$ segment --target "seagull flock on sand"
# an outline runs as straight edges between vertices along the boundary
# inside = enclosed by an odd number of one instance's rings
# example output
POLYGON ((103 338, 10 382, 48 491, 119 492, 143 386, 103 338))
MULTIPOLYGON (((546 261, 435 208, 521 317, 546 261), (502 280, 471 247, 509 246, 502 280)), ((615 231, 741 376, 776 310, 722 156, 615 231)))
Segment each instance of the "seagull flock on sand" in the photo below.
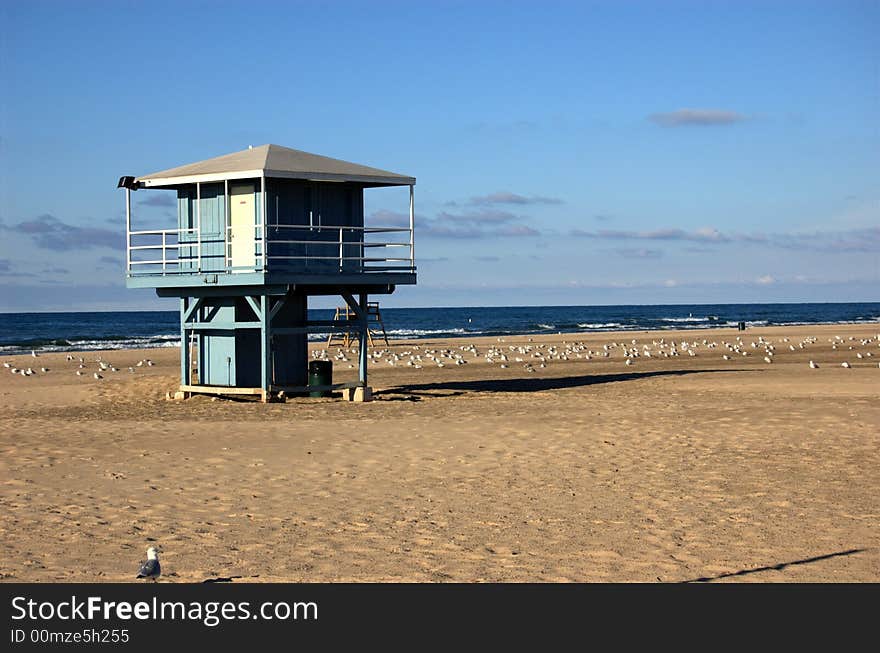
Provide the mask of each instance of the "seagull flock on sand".
MULTIPOLYGON (((624 365, 631 366, 640 358, 673 358, 686 355, 692 357, 715 350, 723 351, 721 358, 724 362, 761 353, 764 364, 773 364, 776 356, 787 349, 791 352, 806 350, 817 344, 818 338, 808 337, 796 342, 784 336, 779 342, 761 337, 747 343, 738 335, 733 341, 700 339, 690 341, 661 338, 640 344, 635 338, 625 342, 612 341, 601 346, 563 340, 561 345, 549 343, 534 343, 531 337, 526 345, 508 345, 502 337, 482 351, 473 343, 462 345, 456 349, 411 345, 397 353, 388 348, 375 349, 369 353, 370 362, 421 369, 432 366, 442 368, 452 364, 458 366, 481 360, 507 370, 512 364, 520 364, 528 373, 547 366, 550 361, 558 361, 624 358, 624 365)), ((852 351, 857 360, 864 361, 873 357, 871 348, 880 347, 880 333, 874 337, 845 339, 838 335, 828 339, 832 350, 852 351), (854 351, 861 346, 865 351, 854 351)), ((349 363, 347 368, 354 368, 358 353, 357 347, 348 349, 339 348, 332 359, 335 363, 349 363)), ((99 368, 91 374, 96 381, 102 381, 106 372, 116 373, 121 369, 99 357, 94 360, 99 368)), ((27 377, 38 374, 31 366, 19 368, 13 360, 2 363, 12 374, 27 377)), ((77 365, 75 374, 81 377, 87 375, 85 359, 68 354, 66 360, 77 365)), ((331 360, 326 349, 312 351, 312 358, 320 360, 331 360)), ((154 366, 152 359, 146 358, 137 362, 136 366, 127 368, 129 373, 135 373, 135 367, 154 366)), ((814 360, 809 360, 809 369, 819 369, 820 365, 814 360)), ((844 361, 839 365, 847 370, 852 368, 850 361, 844 361)), ((44 366, 39 369, 44 374, 51 370, 44 366)), ((39 354, 32 350, 31 357, 38 358, 39 354)))
MULTIPOLYGON (((104 379, 103 372, 119 372, 121 369, 104 360, 99 356, 94 361, 97 365, 97 371, 92 372, 92 378, 99 381, 104 379)), ((25 367, 19 368, 14 361, 7 361, 3 363, 3 367, 10 370, 12 374, 26 377, 37 375, 37 371, 30 367, 25 367)), ((87 365, 83 357, 75 357, 71 354, 66 354, 66 361, 75 364, 77 368, 75 371, 76 376, 82 377, 87 375, 86 369, 87 365)), ((146 358, 139 361, 136 365, 136 367, 150 366, 151 367, 156 364, 150 359, 146 358)), ((42 366, 39 371, 44 374, 51 372, 48 367, 42 366)), ((32 349, 30 357, 37 358, 41 355, 32 349)), ((130 367, 128 367, 128 373, 135 373, 135 367, 130 367)))
MULTIPOLYGON (((595 349, 585 343, 563 341, 561 345, 546 343, 534 343, 531 337, 526 345, 508 345, 503 337, 497 339, 497 343, 482 351, 475 345, 470 343, 454 349, 412 345, 401 351, 395 352, 388 348, 372 350, 369 354, 370 362, 421 369, 427 366, 442 367, 449 365, 462 365, 482 359, 503 369, 509 368, 511 364, 520 364, 527 372, 535 372, 536 368, 545 368, 550 361, 587 360, 609 358, 624 358, 624 364, 631 367, 639 358, 671 358, 682 356, 696 357, 699 353, 709 354, 713 351, 722 351, 721 360, 730 361, 737 357, 760 356, 765 364, 773 364, 776 356, 786 350, 793 352, 804 351, 816 345, 818 338, 811 336, 795 342, 784 336, 778 342, 761 336, 749 342, 738 336, 733 341, 700 339, 690 341, 661 338, 640 344, 635 338, 627 342, 614 341, 595 349)), ((865 352, 853 352, 858 360, 872 358, 871 347, 880 347, 880 334, 872 338, 850 338, 845 341, 840 335, 829 339, 833 349, 864 347, 865 352)), ((312 351, 312 358, 320 360, 331 360, 335 363, 349 363, 347 368, 354 368, 359 350, 355 347, 347 349, 339 348, 332 358, 325 348, 312 351)), ((810 359, 809 369, 819 369, 819 363, 810 359)), ((850 362, 844 361, 840 367, 851 369, 850 362)))

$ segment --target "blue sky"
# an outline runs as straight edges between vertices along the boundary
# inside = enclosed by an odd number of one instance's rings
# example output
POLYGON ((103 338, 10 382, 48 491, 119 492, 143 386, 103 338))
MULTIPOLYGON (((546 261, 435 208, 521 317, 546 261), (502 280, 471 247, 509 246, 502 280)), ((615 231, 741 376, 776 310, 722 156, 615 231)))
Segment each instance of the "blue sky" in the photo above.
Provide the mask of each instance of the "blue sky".
MULTIPOLYGON (((394 306, 880 300, 880 2, 366 2, 352 3, 42 2, 0 2, 0 311, 176 308, 174 302, 123 288, 123 194, 114 187, 120 174, 142 174, 270 142, 413 175, 416 185, 418 286, 401 288, 383 302, 394 306)), ((407 209, 405 190, 383 189, 366 192, 366 209, 374 224, 407 209)), ((142 216, 174 226, 161 207, 138 206, 142 216)))

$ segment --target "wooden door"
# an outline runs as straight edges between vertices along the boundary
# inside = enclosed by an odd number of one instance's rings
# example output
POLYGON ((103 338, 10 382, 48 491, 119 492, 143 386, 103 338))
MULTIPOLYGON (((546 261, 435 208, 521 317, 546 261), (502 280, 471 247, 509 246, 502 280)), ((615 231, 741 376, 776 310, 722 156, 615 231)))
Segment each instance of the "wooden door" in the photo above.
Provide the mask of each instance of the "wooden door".
POLYGON ((251 184, 230 184, 230 258, 233 272, 253 272, 256 266, 256 235, 255 186, 251 184))

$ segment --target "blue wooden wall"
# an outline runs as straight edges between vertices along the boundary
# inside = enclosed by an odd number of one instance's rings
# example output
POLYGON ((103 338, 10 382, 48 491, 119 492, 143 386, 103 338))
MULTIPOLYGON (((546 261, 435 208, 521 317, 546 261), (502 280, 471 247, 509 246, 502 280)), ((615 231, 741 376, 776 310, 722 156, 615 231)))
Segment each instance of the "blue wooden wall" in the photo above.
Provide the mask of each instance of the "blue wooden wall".
MULTIPOLYGON (((341 183, 316 183, 297 180, 269 179, 267 183, 267 232, 269 263, 271 268, 312 273, 335 273, 339 271, 339 230, 332 227, 346 226, 363 227, 363 188, 355 184, 341 183), (270 259, 274 256, 319 257, 331 257, 330 259, 294 260, 270 259), (306 241, 305 244, 285 244, 277 241, 306 241), (308 226, 308 229, 289 229, 286 225, 308 226)), ((362 232, 358 230, 343 231, 343 257, 361 257, 362 232)), ((358 261, 346 260, 343 267, 346 272, 356 272, 361 265, 358 261)))
MULTIPOLYGON (((226 270, 227 212, 227 204, 224 183, 202 184, 200 189, 201 235, 201 272, 221 272, 226 270)), ((195 184, 178 187, 178 229, 195 229, 197 225, 196 197, 197 193, 195 184)), ((180 270, 196 272, 198 248, 194 246, 187 246, 180 249, 180 270)), ((255 187, 255 225, 260 223, 261 192, 259 180, 253 180, 255 187)), ((179 243, 192 245, 198 242, 197 232, 180 233, 179 243)), ((260 247, 258 246, 256 255, 261 255, 260 247)))
MULTIPOLYGON (((313 273, 335 273, 339 271, 339 230, 333 227, 347 226, 362 228, 364 224, 363 188, 355 184, 341 183, 316 183, 297 180, 268 179, 266 183, 267 197, 267 236, 270 268, 313 273), (308 257, 312 259, 270 259, 274 256, 308 257), (302 244, 290 244, 276 241, 306 241, 302 244), (309 228, 297 229, 284 228, 290 224, 309 228)), ((201 184, 201 272, 221 272, 226 269, 227 205, 223 183, 201 184)), ((178 188, 178 228, 195 229, 197 225, 196 186, 192 184, 178 188)), ((363 232, 359 229, 343 230, 343 271, 358 272, 362 265, 356 258, 363 255, 363 232)), ((197 273, 198 235, 195 231, 180 234, 180 271, 197 273)), ((259 180, 252 180, 255 188, 255 224, 259 226, 262 201, 259 180)), ((256 256, 262 256, 261 246, 258 242, 256 256)), ((259 239, 261 235, 258 227, 254 235, 259 239)))

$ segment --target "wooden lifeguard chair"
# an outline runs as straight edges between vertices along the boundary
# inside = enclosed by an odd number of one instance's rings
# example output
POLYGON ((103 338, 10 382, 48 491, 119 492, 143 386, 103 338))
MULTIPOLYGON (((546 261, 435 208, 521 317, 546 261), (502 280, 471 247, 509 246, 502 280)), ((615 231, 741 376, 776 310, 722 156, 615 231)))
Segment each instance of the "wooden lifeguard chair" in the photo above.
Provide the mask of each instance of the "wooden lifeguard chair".
MULTIPOLYGON (((368 347, 374 347, 373 337, 374 333, 378 337, 379 329, 386 346, 389 346, 389 343, 379 307, 379 302, 367 302, 367 318, 368 324, 367 333, 368 347), (378 328, 369 326, 371 323, 378 324, 378 328)), ((348 305, 336 308, 336 312, 334 317, 334 321, 349 322, 356 326, 357 316, 351 308, 348 305)), ((346 329, 342 332, 331 332, 327 342, 328 348, 332 343, 335 338, 342 338, 343 342, 343 347, 350 347, 353 340, 352 330, 346 329)))

